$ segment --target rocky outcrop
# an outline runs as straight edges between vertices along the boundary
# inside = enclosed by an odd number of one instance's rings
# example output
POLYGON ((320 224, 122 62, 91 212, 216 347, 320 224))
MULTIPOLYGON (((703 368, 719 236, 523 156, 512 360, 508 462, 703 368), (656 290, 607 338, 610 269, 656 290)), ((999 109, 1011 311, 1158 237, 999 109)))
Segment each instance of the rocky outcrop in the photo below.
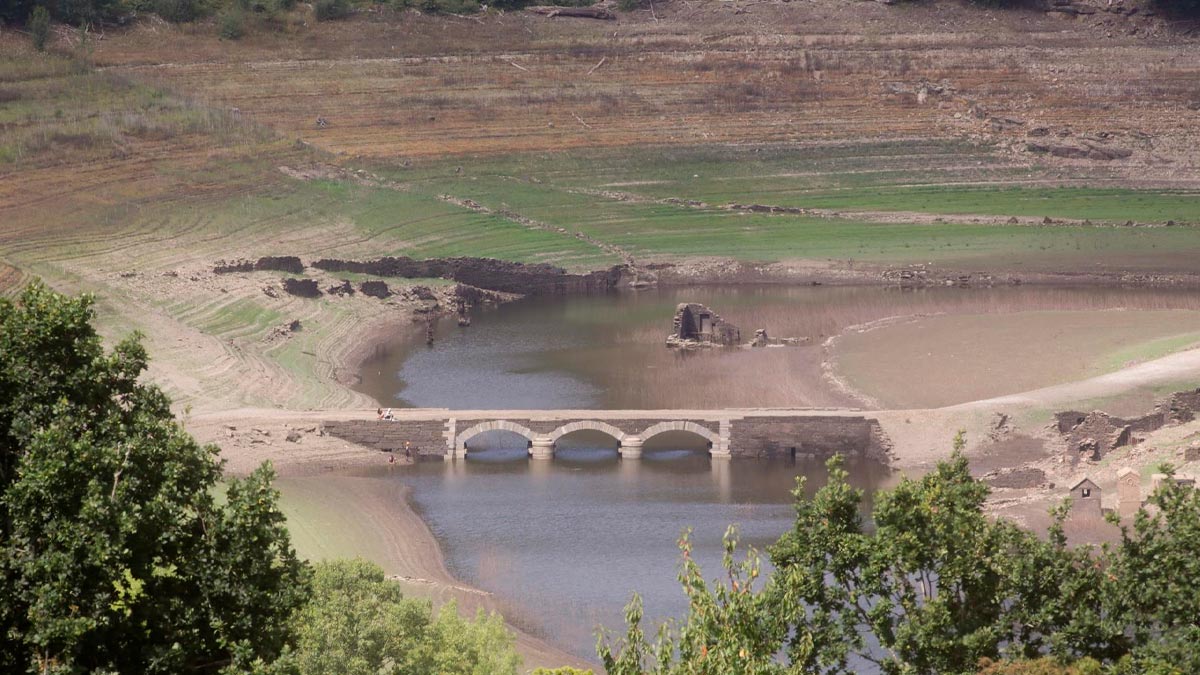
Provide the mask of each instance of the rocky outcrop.
POLYGON ((305 267, 300 258, 293 256, 264 256, 255 261, 245 260, 227 261, 220 261, 213 268, 214 273, 221 274, 256 271, 280 271, 295 274, 303 274, 305 267))

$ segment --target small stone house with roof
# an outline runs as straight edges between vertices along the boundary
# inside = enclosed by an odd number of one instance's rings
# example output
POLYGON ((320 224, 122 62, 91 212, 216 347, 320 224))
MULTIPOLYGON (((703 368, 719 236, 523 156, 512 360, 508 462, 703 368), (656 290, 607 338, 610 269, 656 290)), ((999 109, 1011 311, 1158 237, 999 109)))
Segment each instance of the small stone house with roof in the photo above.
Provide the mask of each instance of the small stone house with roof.
POLYGON ((1072 510, 1080 508, 1101 512, 1101 499, 1102 493, 1100 487, 1089 478, 1085 477, 1070 488, 1070 496, 1072 500, 1072 510))

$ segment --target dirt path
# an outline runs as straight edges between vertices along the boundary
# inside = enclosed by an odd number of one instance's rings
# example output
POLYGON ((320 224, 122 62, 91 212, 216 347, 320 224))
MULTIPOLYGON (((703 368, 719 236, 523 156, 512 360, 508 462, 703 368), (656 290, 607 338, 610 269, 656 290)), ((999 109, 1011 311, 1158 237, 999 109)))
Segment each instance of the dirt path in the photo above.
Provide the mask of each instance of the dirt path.
POLYGON ((1160 386, 1200 379, 1200 349, 1190 349, 1126 368, 1115 372, 1078 381, 1041 388, 1032 391, 980 400, 949 407, 945 410, 968 410, 991 409, 999 406, 1062 407, 1076 402, 1120 396, 1136 389, 1160 386))

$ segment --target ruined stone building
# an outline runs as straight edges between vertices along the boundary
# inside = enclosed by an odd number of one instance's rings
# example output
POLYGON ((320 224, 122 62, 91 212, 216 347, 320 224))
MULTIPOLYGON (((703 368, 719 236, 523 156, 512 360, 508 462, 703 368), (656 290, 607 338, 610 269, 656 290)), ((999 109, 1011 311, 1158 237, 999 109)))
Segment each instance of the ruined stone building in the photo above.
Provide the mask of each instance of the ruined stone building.
POLYGON ((677 307, 673 322, 673 333, 668 339, 668 344, 679 345, 690 343, 697 345, 711 345, 732 346, 740 344, 740 331, 738 327, 725 321, 721 317, 706 306, 698 303, 680 303, 677 307))

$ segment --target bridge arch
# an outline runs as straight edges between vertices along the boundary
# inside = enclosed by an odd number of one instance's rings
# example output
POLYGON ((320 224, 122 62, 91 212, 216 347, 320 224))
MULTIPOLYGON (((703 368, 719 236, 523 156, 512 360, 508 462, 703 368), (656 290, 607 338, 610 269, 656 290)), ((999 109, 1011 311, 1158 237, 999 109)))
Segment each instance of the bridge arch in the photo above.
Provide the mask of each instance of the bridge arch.
POLYGON ((535 432, 522 425, 504 420, 497 420, 479 423, 457 434, 455 441, 456 448, 461 455, 466 453, 466 443, 471 439, 484 432, 500 430, 512 432, 522 436, 532 442, 538 436, 535 432))
POLYGON ((719 432, 715 432, 700 424, 689 421, 670 421, 655 424, 644 430, 640 435, 641 439, 645 442, 657 435, 671 431, 686 431, 705 438, 710 444, 710 451, 722 452, 719 432))
POLYGON ((627 434, 620 429, 614 426, 603 422, 590 420, 583 420, 565 424, 548 435, 552 442, 557 442, 559 438, 575 431, 588 430, 592 430, 600 432, 613 437, 618 443, 623 442, 627 434))

